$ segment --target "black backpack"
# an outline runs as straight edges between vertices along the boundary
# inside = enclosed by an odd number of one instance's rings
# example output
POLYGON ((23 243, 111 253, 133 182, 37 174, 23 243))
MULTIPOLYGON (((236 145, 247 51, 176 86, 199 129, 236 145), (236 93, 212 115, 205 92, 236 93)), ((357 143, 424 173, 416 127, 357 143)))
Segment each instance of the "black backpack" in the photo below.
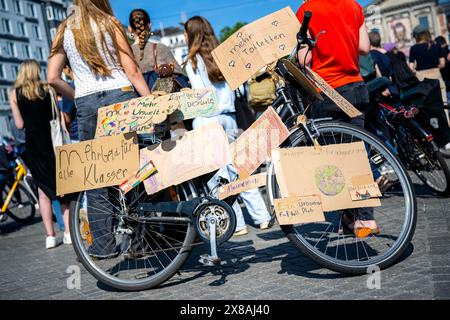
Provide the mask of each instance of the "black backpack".
POLYGON ((419 81, 405 61, 401 59, 392 53, 386 54, 390 57, 391 61, 392 78, 392 82, 402 91, 404 90, 408 90, 418 85, 419 81))

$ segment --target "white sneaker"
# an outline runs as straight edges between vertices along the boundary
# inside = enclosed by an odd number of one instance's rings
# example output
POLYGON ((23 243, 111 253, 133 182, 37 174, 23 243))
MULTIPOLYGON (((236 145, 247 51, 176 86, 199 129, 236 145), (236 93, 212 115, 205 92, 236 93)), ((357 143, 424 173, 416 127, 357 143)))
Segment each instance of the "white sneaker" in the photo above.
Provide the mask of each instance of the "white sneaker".
POLYGON ((64 233, 63 240, 63 244, 70 245, 72 244, 71 236, 70 233, 66 234, 67 233, 64 233))
POLYGON ((56 247, 56 237, 50 236, 49 235, 46 239, 46 249, 51 249, 56 247))
POLYGON ((444 149, 448 151, 450 151, 450 143, 449 143, 445 145, 444 149))

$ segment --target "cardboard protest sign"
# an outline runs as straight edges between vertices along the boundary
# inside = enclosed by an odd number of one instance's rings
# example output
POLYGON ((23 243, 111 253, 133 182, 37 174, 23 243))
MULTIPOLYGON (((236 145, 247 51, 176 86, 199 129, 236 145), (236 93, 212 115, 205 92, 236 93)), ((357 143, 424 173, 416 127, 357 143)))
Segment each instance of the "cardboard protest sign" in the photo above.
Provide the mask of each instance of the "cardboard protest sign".
POLYGON ((212 52, 215 61, 230 86, 233 90, 237 89, 240 85, 249 79, 263 67, 281 58, 290 54, 297 44, 296 35, 300 28, 300 23, 289 6, 243 27, 231 36, 212 52))
POLYGON ((262 163, 270 158, 272 150, 280 146, 289 135, 289 131, 276 112, 273 108, 269 107, 258 120, 235 141, 231 146, 231 152, 233 159, 233 163, 241 178, 248 178, 262 163))
POLYGON ((65 195, 71 193, 119 185, 134 172, 139 169, 139 150, 137 142, 137 136, 134 132, 129 134, 106 137, 74 144, 65 145, 56 148, 56 182, 58 195, 65 195))
POLYGON ((157 170, 154 165, 151 161, 145 164, 140 170, 131 176, 119 186, 119 189, 125 194, 127 193, 136 187, 142 182, 149 178, 149 177, 157 172, 157 170))
POLYGON ((165 130, 163 126, 157 126, 169 118, 171 122, 177 122, 202 116, 210 116, 219 112, 216 96, 212 88, 202 88, 198 89, 191 89, 176 93, 168 94, 161 96, 150 96, 134 99, 99 109, 97 123, 96 137, 115 135, 134 131, 139 134, 152 133, 156 130, 165 130))
POLYGON ((274 150, 272 155, 277 181, 280 188, 281 196, 285 198, 297 196, 320 195, 324 212, 353 208, 376 207, 382 205, 379 199, 373 199, 353 201, 348 188, 355 186, 351 181, 355 177, 365 176, 372 184, 374 180, 366 151, 363 141, 354 143, 329 145, 318 148, 312 147, 305 147, 281 149, 274 150))
POLYGON ((362 113, 357 109, 347 100, 343 97, 333 88, 322 78, 312 70, 308 67, 306 67, 307 75, 324 94, 328 97, 344 112, 351 118, 354 118, 362 115, 362 113))
POLYGON ((180 140, 167 140, 156 146, 141 150, 140 157, 142 166, 151 160, 157 169, 157 173, 144 181, 145 188, 148 194, 153 194, 170 186, 177 185, 192 179, 209 173, 217 170, 226 165, 231 163, 231 159, 228 138, 222 126, 217 123, 213 123, 192 131, 185 133, 180 140))
POLYGON ((364 200, 374 198, 378 198, 382 196, 379 186, 376 182, 373 182, 371 175, 362 175, 364 176, 353 177, 351 180, 351 184, 348 189, 350 193, 351 199, 354 201, 364 200))
POLYGON ((292 225, 309 223, 320 222, 324 222, 325 218, 322 206, 322 201, 320 196, 306 196, 304 197, 293 197, 281 199, 274 199, 274 207, 277 218, 280 225, 292 225))
POLYGON ((231 196, 239 194, 243 192, 261 187, 266 185, 267 173, 262 173, 260 174, 254 175, 246 179, 240 179, 236 181, 230 183, 219 188, 219 200, 223 200, 231 196))

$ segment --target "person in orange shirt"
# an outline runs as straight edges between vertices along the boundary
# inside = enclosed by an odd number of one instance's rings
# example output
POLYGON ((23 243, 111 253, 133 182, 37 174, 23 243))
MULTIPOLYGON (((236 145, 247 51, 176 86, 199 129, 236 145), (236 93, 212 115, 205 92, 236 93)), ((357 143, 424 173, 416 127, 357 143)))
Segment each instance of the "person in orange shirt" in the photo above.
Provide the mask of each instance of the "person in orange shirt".
MULTIPOLYGON (((365 112, 369 105, 369 93, 360 73, 359 62, 359 55, 368 55, 370 51, 370 43, 368 33, 364 21, 365 20, 362 8, 355 0, 306 0, 298 10, 297 17, 302 23, 305 11, 311 11, 313 15, 309 25, 308 32, 311 38, 316 39, 319 33, 323 32, 318 39, 317 44, 310 52, 306 47, 299 51, 299 62, 301 66, 310 65, 312 69, 345 98, 364 114, 362 116, 351 119, 331 100, 325 96, 323 101, 315 101, 310 112, 313 119, 330 117, 334 119, 349 122, 361 127, 365 126, 365 112)), ((356 233, 359 229, 370 228, 374 234, 379 232, 377 224, 374 218, 372 209, 358 210, 357 216, 345 211, 343 215, 343 221, 347 228, 356 233)))

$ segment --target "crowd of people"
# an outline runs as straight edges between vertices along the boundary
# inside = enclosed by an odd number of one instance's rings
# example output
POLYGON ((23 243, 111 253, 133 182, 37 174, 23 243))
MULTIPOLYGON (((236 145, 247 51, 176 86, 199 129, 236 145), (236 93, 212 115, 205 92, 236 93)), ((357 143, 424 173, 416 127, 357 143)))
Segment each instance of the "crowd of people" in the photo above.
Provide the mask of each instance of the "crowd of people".
MULTIPOLYGON (((71 239, 68 227, 69 203, 74 196, 56 197, 55 156, 53 151, 50 122, 53 118, 52 105, 59 105, 62 118, 69 129, 72 142, 94 140, 98 108, 139 97, 148 96, 154 91, 164 90, 170 92, 186 87, 197 88, 212 87, 216 93, 220 112, 213 116, 195 118, 190 126, 195 129, 213 122, 219 123, 234 140, 238 127, 236 119, 236 95, 230 88, 212 56, 212 51, 220 44, 210 23, 205 17, 194 16, 184 24, 186 41, 189 50, 183 65, 178 64, 169 48, 152 40, 150 15, 143 9, 132 10, 129 17, 129 30, 133 37, 131 44, 121 24, 114 16, 112 8, 107 0, 75 0, 77 18, 70 16, 59 27, 48 62, 48 82, 41 82, 39 63, 27 60, 21 66, 10 97, 15 126, 19 129, 25 129, 25 143, 27 163, 39 189, 39 205, 47 235, 45 248, 53 248, 57 245, 53 226, 51 200, 61 202, 65 226, 63 242, 70 245, 71 239)), ((308 65, 342 95, 364 114, 360 117, 351 120, 329 99, 316 102, 312 109, 312 118, 330 117, 364 127, 367 120, 364 115, 369 105, 369 94, 365 81, 371 80, 361 75, 360 55, 372 57, 375 78, 385 77, 392 83, 382 94, 391 98, 400 97, 405 88, 400 86, 395 61, 403 61, 418 81, 428 78, 439 80, 443 102, 447 104, 447 90, 450 79, 450 53, 444 38, 439 37, 433 41, 429 31, 420 27, 414 30, 416 42, 408 59, 390 43, 382 46, 380 34, 367 31, 361 6, 354 0, 331 1, 327 0, 310 0, 303 3, 296 15, 302 21, 306 10, 314 13, 308 32, 313 39, 324 29, 328 33, 320 39, 320 44, 311 51, 305 49, 299 51, 299 63, 308 65)), ((112 221, 109 217, 113 211, 107 188, 85 192, 93 244, 89 249, 92 257, 107 258, 115 255, 115 239, 111 232, 112 221), (102 211, 88 205, 92 202, 101 203, 102 211)), ((271 217, 259 191, 255 188, 240 195, 255 225, 267 230, 272 224, 271 217)), ((372 210, 364 209, 352 214, 344 212, 342 228, 357 233, 359 229, 369 228, 373 234, 380 232, 372 210)), ((237 176, 236 168, 231 165, 221 169, 210 182, 211 190, 216 187, 220 177, 232 182, 237 176)), ((237 201, 233 207, 237 216, 236 235, 246 235, 248 231, 241 207, 237 201)), ((156 131, 150 138, 157 142, 167 138, 167 134, 156 131)), ((384 177, 380 175, 375 178, 380 184, 384 177)), ((442 147, 450 151, 450 143, 442 147)))

